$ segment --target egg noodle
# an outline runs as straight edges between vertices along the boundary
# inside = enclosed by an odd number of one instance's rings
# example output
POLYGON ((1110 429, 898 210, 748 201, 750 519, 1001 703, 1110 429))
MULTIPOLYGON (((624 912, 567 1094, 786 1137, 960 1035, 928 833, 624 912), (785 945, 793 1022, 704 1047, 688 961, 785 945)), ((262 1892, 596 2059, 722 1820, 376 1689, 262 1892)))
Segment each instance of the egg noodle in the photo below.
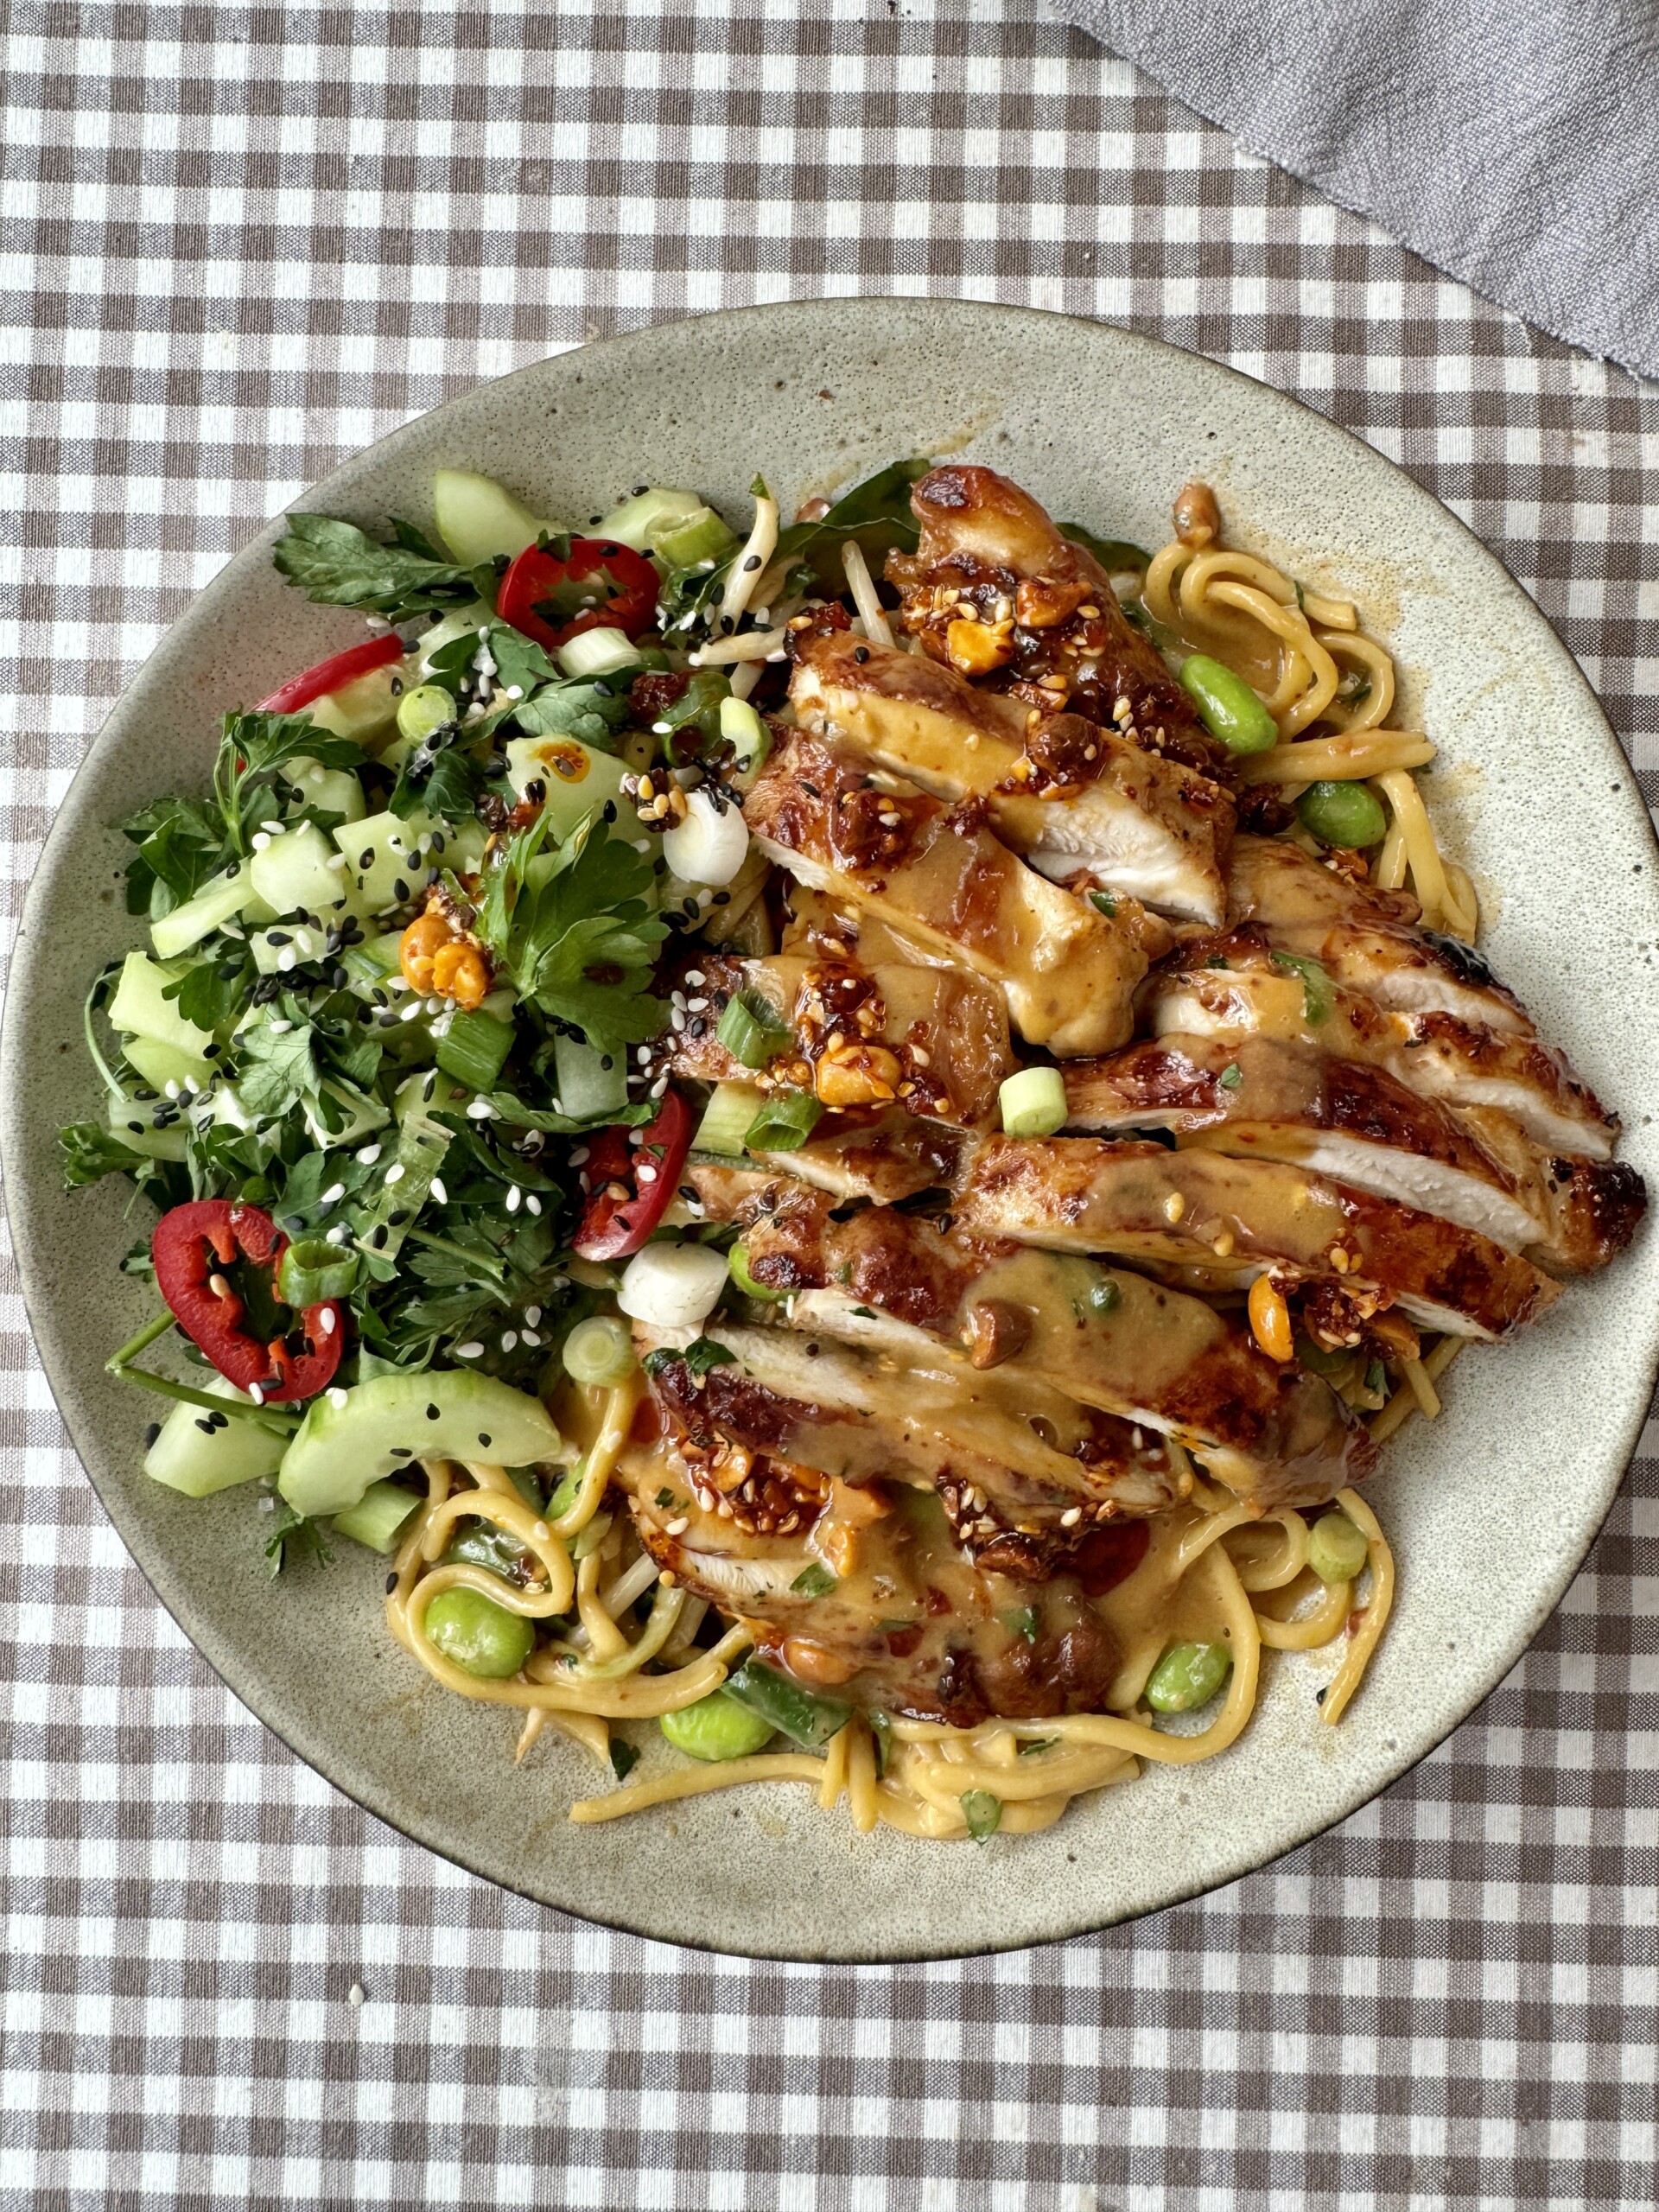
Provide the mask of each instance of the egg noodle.
MULTIPOLYGON (((1285 1507, 1260 1516, 1199 1475, 1185 1503, 1160 1516, 1147 1559, 1097 1605, 1123 1654, 1104 1712, 1045 1719, 988 1720, 973 1729, 855 1713, 819 1756, 795 1750, 673 1768, 573 1804, 569 1818, 584 1824, 749 1783, 801 1783, 827 1811, 844 1801, 855 1827, 951 1840, 970 1834, 964 1800, 983 1791, 1001 1805, 1000 1831, 1031 1834, 1057 1822, 1074 1798, 1135 1777, 1142 1763, 1190 1765, 1225 1751, 1245 1729, 1257 1701, 1262 1650, 1339 1655, 1318 1695, 1322 1722, 1334 1725, 1351 1701, 1389 1621, 1396 1581, 1392 1552, 1374 1513, 1351 1488, 1337 1500, 1366 1540, 1366 1560, 1354 1580, 1325 1584, 1308 1567, 1309 1520, 1285 1507), (1200 1728, 1150 1725, 1142 1694, 1173 1632, 1219 1645, 1230 1659, 1225 1695, 1200 1728)), ((549 1725, 611 1770, 613 1724, 652 1719, 693 1705, 721 1685, 753 1643, 741 1622, 706 1649, 695 1642, 709 1609, 660 1571, 607 1498, 644 1387, 639 1376, 611 1388, 576 1391, 575 1428, 594 1437, 565 1485, 571 1501, 557 1518, 540 1519, 499 1465, 426 1461, 427 1497, 407 1528, 387 1589, 386 1614, 394 1637, 448 1690, 522 1712, 521 1759, 549 1725), (426 1609, 442 1591, 460 1586, 555 1630, 513 1680, 480 1680, 451 1663, 425 1632, 426 1609), (531 1579, 517 1589, 483 1567, 442 1559, 461 1522, 489 1522, 523 1548, 531 1579), (652 1592, 644 1628, 633 1624, 632 1607, 652 1592)), ((1376 885, 1414 890, 1427 925, 1471 940, 1478 918, 1470 877, 1440 854, 1413 773, 1435 757, 1426 736, 1386 726, 1396 696, 1388 652, 1361 632, 1354 605, 1308 592, 1263 559, 1217 543, 1201 526, 1158 552, 1145 575, 1144 606, 1181 644, 1223 660, 1257 688, 1281 732, 1276 747, 1239 763, 1244 782, 1275 784, 1288 801, 1314 781, 1365 779, 1385 804, 1389 828, 1372 867, 1376 885)), ((1436 1386, 1464 1340, 1446 1336, 1418 1359, 1397 1363, 1370 1433, 1381 1441, 1414 1415, 1439 1414, 1436 1386)), ((862 556, 847 563, 861 631, 887 628, 862 556)), ((715 643, 701 657, 709 664, 778 652, 781 631, 715 643)), ((1357 1355, 1329 1379, 1350 1406, 1378 1407, 1357 1355)), ((776 512, 757 518, 753 549, 769 558, 776 512)))

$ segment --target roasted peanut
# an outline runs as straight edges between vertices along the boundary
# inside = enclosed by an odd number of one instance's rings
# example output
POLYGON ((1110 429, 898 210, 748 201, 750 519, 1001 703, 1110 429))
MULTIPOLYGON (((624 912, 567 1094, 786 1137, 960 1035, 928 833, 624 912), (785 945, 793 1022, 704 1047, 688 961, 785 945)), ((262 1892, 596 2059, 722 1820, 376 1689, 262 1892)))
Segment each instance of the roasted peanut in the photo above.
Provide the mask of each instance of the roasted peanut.
POLYGON ((1218 538, 1222 522, 1214 493, 1210 486, 1195 480, 1183 487, 1175 499, 1173 510, 1176 537, 1184 544, 1198 549, 1218 538))
POLYGON ((969 677, 990 672, 1006 664, 1014 657, 1011 634, 1005 629, 994 628, 980 623, 957 618, 948 624, 944 640, 950 663, 958 671, 969 677))
POLYGON ((850 1042, 830 1047, 818 1060, 814 1077, 815 1093, 823 1104, 834 1108, 887 1103, 895 1099, 903 1071, 897 1056, 881 1046, 850 1042))
POLYGON ((1268 1275, 1262 1274, 1252 1284, 1249 1294, 1248 1310, 1252 1332, 1259 1346, 1267 1356, 1282 1364, 1293 1357, 1294 1344, 1289 1312, 1284 1296, 1268 1275))

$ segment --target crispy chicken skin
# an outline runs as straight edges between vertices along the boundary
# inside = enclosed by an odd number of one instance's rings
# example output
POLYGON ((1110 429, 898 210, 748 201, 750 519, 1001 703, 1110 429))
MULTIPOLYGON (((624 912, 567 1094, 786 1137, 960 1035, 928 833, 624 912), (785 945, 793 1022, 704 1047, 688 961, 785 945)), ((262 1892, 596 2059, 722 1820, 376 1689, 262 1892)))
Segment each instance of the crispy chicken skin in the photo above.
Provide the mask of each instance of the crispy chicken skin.
POLYGON ((1233 801, 1211 778, 1138 747, 1112 728, 1073 715, 1049 715, 1008 696, 976 689, 946 664, 837 633, 810 637, 798 654, 791 693, 801 725, 847 745, 869 764, 906 776, 931 794, 952 803, 973 796, 983 800, 995 833, 1039 872, 1058 880, 1087 868, 1100 886, 1179 916, 1218 922, 1225 907, 1224 874, 1234 818, 1233 801))
POLYGON ((1439 1010, 1386 1009, 1363 992, 1308 978, 1273 947, 1263 925, 1248 922, 1225 934, 1189 942, 1150 979, 1140 999, 1143 1021, 1155 1033, 1200 1034, 1228 1039, 1256 1036, 1318 1046, 1337 1057, 1378 1067, 1413 1090, 1453 1106, 1492 1107, 1509 1114, 1539 1144, 1604 1160, 1611 1156, 1618 1126, 1561 1055, 1537 1037, 1439 1010))
POLYGON ((814 1089, 823 1103, 836 1109, 887 1109, 973 1127, 994 1117, 999 1084, 1012 1068, 1006 1001, 997 988, 956 969, 886 963, 866 968, 849 958, 815 960, 789 956, 744 958, 700 951, 689 962, 699 982, 682 986, 696 1007, 673 1038, 669 1065, 676 1077, 814 1089), (791 1040, 761 1069, 740 1062, 719 1039, 719 1021, 731 999, 741 993, 769 1007, 791 1040))
POLYGON ((1627 1166, 1549 1152, 1536 1146, 1508 1116, 1489 1109, 1458 1109, 1408 1090, 1383 1071, 1334 1057, 1315 1047, 1256 1037, 1235 1039, 1171 1033, 1065 1070, 1069 1118, 1076 1128, 1110 1134, 1160 1127, 1179 1133, 1182 1141, 1243 1156, 1288 1161, 1471 1230, 1524 1255, 1550 1274, 1586 1272, 1605 1265, 1628 1245, 1646 1205, 1641 1177, 1627 1166))
POLYGON ((1518 999, 1495 978, 1481 954, 1459 940, 1417 928, 1421 909, 1409 893, 1383 892, 1307 855, 1293 843, 1241 834, 1233 842, 1229 878, 1229 921, 1260 924, 1277 950, 1319 960, 1337 982, 1369 995, 1384 1008, 1408 1013, 1443 1013, 1499 1031, 1534 1037, 1536 1030, 1518 999))
POLYGON ((1376 1313, 1396 1306, 1421 1327, 1493 1339, 1510 1335, 1553 1304, 1560 1287, 1518 1256, 1478 1234, 1286 1163, 1142 1143, 1069 1137, 1028 1141, 995 1135, 973 1154, 952 1199, 956 1225, 969 1235, 1012 1237, 1056 1251, 1111 1254, 1138 1264, 1199 1270, 1208 1280, 1243 1282, 1268 1272, 1285 1290, 1316 1280, 1327 1287, 1317 1309, 1324 1319, 1342 1316, 1362 1332, 1376 1313))
POLYGON ((1147 965, 1136 933, 1035 874, 989 832, 982 802, 969 800, 950 810, 898 777, 875 780, 848 753, 799 730, 785 733, 744 801, 744 817, 764 853, 804 882, 848 899, 1002 987, 1013 1022, 1025 1038, 1062 1056, 1109 1050, 1132 1033, 1132 992, 1147 965))
POLYGON ((1268 1361, 1244 1331, 1206 1304, 1134 1274, 997 1240, 976 1240, 915 1216, 874 1209, 837 1222, 822 1198, 781 1185, 744 1206, 749 1266, 756 1280, 793 1296, 792 1322, 912 1363, 933 1363, 950 1347, 961 1365, 982 1340, 987 1317, 1007 1323, 1007 1353, 997 1369, 1013 1382, 1033 1381, 1189 1446, 1217 1478, 1257 1504, 1319 1503, 1370 1471, 1376 1447, 1338 1399, 1317 1378, 1268 1361))
POLYGON ((1152 645, 1124 617, 1105 574, 1090 552, 1061 535, 1039 504, 1009 480, 984 467, 951 464, 936 468, 917 484, 911 499, 921 536, 914 556, 890 555, 886 575, 901 594, 900 620, 929 656, 969 677, 985 679, 1045 714, 1067 708, 1097 723, 1128 728, 1141 745, 1200 768, 1214 767, 1222 754, 1198 724, 1192 704, 1152 645))

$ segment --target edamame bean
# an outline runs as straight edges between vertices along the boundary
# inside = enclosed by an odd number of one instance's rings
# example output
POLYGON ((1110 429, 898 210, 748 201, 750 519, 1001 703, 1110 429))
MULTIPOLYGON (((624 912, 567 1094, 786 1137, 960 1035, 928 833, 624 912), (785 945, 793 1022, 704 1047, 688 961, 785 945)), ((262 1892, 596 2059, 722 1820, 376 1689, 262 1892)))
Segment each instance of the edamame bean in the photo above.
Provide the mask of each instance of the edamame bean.
POLYGON ((1363 849, 1382 842, 1388 828, 1383 809, 1373 792, 1360 781, 1324 780, 1311 784, 1297 804, 1298 817, 1313 836, 1325 846, 1363 849))
POLYGON ((414 743, 422 743, 439 729, 458 720, 459 709, 455 697, 443 686, 426 683, 405 692, 398 702, 396 718, 400 736, 414 743))
POLYGON ((1353 1580, 1366 1564, 1369 1547, 1364 1535, 1345 1513, 1333 1510, 1322 1516, 1310 1532, 1307 1564, 1316 1575, 1327 1585, 1353 1580))
POLYGON ((442 1591, 428 1604, 424 1618, 427 1636, 438 1650, 462 1672, 481 1679, 505 1679, 518 1673, 530 1656, 535 1640, 531 1621, 511 1611, 471 1588, 457 1586, 442 1591))
POLYGON ((664 1737, 677 1749, 696 1759, 713 1763, 748 1757, 760 1751, 774 1733, 770 1723, 718 1688, 691 1705, 661 1716, 659 1725, 664 1737))
POLYGON ((1145 1694, 1147 1704, 1159 1712, 1185 1712, 1204 1706, 1219 1691, 1232 1666, 1231 1655, 1224 1645, 1188 1643, 1172 1646, 1162 1656, 1148 1681, 1145 1694))
POLYGON ((1204 726, 1233 753, 1248 754, 1270 750, 1278 741, 1277 728, 1260 697, 1243 678, 1211 657, 1193 653, 1184 661, 1179 680, 1196 704, 1204 726))

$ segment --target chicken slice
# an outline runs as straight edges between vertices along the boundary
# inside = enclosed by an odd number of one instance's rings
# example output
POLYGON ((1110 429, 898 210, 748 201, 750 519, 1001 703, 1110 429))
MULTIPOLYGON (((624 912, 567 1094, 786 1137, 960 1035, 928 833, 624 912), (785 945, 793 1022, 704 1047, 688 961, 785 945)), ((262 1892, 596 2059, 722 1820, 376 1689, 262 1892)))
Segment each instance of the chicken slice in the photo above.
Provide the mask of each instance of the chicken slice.
POLYGON ((971 1127, 982 1125, 994 1116, 999 1084, 1013 1067, 1005 998, 996 988, 957 969, 809 959, 789 956, 748 959, 699 952, 680 985, 688 1002, 685 1026, 665 1039, 672 1073, 711 1083, 728 1080, 815 1090, 822 1103, 834 1109, 887 1109, 971 1127), (730 1001, 741 993, 766 1006, 790 1041, 761 1069, 739 1061, 718 1038, 721 1018, 730 1001))
POLYGON ((800 651, 791 692, 802 726, 849 746, 855 754, 951 803, 971 797, 983 800, 997 836, 1044 875, 1059 880, 1086 868, 1102 887, 1179 916, 1218 922, 1225 909, 1224 873, 1234 821, 1233 801, 1211 778, 1138 747, 1113 729, 1071 714, 1046 718, 1014 698, 976 689, 951 669, 928 658, 835 633, 812 637, 800 651))
POLYGON ((1425 1329, 1489 1339, 1510 1336, 1554 1303, 1560 1287, 1516 1254, 1468 1230, 1278 1160, 1224 1156, 1201 1149, 1080 1138, 1022 1141, 997 1135, 974 1153, 952 1200, 956 1225, 969 1235, 1010 1237, 1060 1252, 1110 1254, 1143 1264, 1195 1270, 1217 1283, 1243 1283, 1270 1272, 1283 1288, 1315 1280, 1327 1287, 1319 1308, 1322 1317, 1346 1313, 1357 1326, 1394 1305, 1425 1329))
POLYGON ((1002 987, 1013 1023, 1027 1039, 1063 1056, 1109 1050, 1132 1033, 1132 990, 1146 970, 1146 956, 1132 931, 1034 874, 990 835, 982 804, 970 799, 950 810, 899 778, 874 779, 843 752, 795 730, 777 745, 744 802, 744 818, 763 852, 803 881, 873 911, 878 918, 1002 987))
POLYGON ((978 1497, 968 1516, 969 1536, 976 1513, 995 1516, 978 1541, 1022 1537, 1031 1555, 1064 1554, 1081 1535, 1083 1524, 1162 1510, 1187 1495, 1191 1482, 1157 1436, 1136 1438, 1129 1425, 1050 1390, 1011 1388, 999 1374, 962 1373, 949 1361, 910 1370, 779 1326, 749 1329, 716 1322, 702 1333, 733 1356, 730 1362, 696 1374, 669 1338, 637 1325, 634 1332, 657 1401, 676 1427, 705 1447, 720 1440, 753 1453, 771 1453, 858 1486, 880 1478, 978 1497))
POLYGON ((991 1717, 1032 1718, 1104 1709, 1118 1665, 1118 1643, 1091 1600, 1139 1567, 1148 1549, 1147 1524, 1139 1521, 1093 1530, 1065 1573, 1037 1584, 980 1565, 964 1553, 936 1495, 880 1483, 856 1491, 779 1459, 755 1459, 730 1491, 721 1491, 696 1446, 671 1444, 625 1453, 618 1471, 643 1546, 681 1586, 748 1626, 762 1657, 813 1690, 827 1690, 858 1707, 969 1728, 991 1717))
POLYGON ((1507 1116, 1489 1109, 1455 1109, 1407 1090, 1386 1072, 1302 1046, 1251 1036, 1236 1041, 1172 1033, 1065 1071, 1069 1117, 1074 1127, 1109 1134, 1160 1128, 1179 1133, 1182 1141, 1246 1157, 1287 1161, 1470 1230, 1524 1255, 1550 1274, 1581 1273, 1604 1266, 1629 1243, 1647 1203, 1642 1178, 1626 1166, 1541 1151, 1507 1116))
POLYGON ((1408 1011, 1382 1007, 1366 994, 1334 982, 1320 962, 1268 947, 1261 924, 1247 924, 1228 934, 1186 944, 1179 958, 1151 978, 1141 998, 1143 1016, 1154 1034, 1200 1035, 1231 1040, 1253 1036, 1316 1046, 1336 1057, 1381 1068, 1413 1091, 1457 1107, 1491 1107, 1510 1114, 1538 1144, 1601 1160, 1611 1157, 1618 1126, 1561 1055, 1538 1038, 1442 1011, 1408 1011))
POLYGON ((1262 1510, 1281 1503, 1319 1503, 1370 1471, 1376 1447, 1341 1402, 1316 1377, 1267 1360, 1247 1333, 1206 1303, 1133 1274, 999 1240, 976 1241, 912 1215, 876 1209, 836 1222, 819 1198, 781 1189, 756 1202, 747 1230, 749 1266, 757 1281, 791 1295, 791 1322, 917 1365, 938 1363, 943 1346, 958 1368, 967 1366, 967 1344, 1014 1382, 1035 1382, 1184 1444, 1215 1476, 1262 1510))
POLYGON ((911 494, 921 535, 915 556, 890 555, 886 575, 901 593, 900 620, 930 657, 968 677, 988 679, 1046 713, 1070 707, 1099 725, 1125 724, 1145 749, 1167 752, 1203 769, 1220 753, 1156 648, 1129 623, 1095 556, 1060 533, 1039 504, 1010 480, 983 466, 945 465, 923 477, 911 494))
POLYGON ((1459 940, 1416 927, 1421 909, 1409 893, 1384 892, 1353 880, 1285 841, 1239 834, 1233 842, 1229 880, 1229 920, 1261 923, 1277 950, 1318 959, 1338 983, 1368 994, 1383 1007, 1407 1013, 1442 1013, 1501 1032, 1534 1037, 1536 1029, 1518 999, 1498 982, 1480 954, 1459 940))

